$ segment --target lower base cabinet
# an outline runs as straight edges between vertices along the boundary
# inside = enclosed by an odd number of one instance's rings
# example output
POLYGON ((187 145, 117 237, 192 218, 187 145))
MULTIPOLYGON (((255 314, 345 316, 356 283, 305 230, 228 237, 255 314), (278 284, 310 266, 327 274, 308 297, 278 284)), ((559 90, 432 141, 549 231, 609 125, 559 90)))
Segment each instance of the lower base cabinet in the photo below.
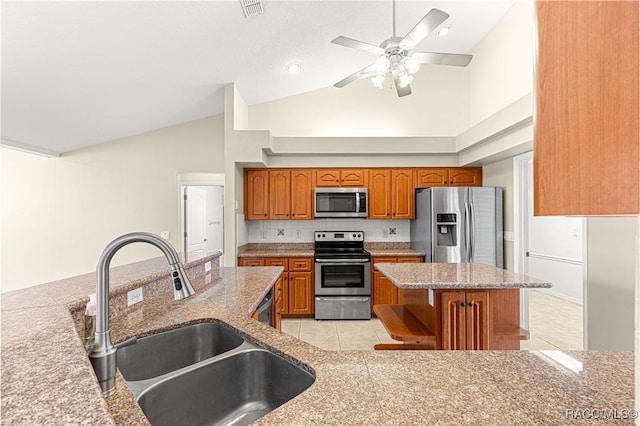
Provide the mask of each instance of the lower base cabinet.
POLYGON ((255 258, 243 257, 238 259, 238 266, 282 266, 284 271, 278 281, 273 287, 277 289, 278 283, 281 283, 281 299, 279 303, 274 303, 277 307, 280 317, 284 316, 289 317, 308 317, 314 315, 314 288, 312 266, 313 268, 313 258, 255 258))
POLYGON ((441 314, 442 350, 489 350, 489 294, 485 292, 441 292, 441 314))

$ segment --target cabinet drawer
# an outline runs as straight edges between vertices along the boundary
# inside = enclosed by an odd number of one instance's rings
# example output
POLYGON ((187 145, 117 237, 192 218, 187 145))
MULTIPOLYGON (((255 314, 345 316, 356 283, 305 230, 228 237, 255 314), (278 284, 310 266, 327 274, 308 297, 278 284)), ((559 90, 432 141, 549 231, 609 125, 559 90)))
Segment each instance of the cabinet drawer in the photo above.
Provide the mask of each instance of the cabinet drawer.
POLYGON ((417 256, 419 257, 409 256, 411 257, 398 257, 397 260, 398 263, 422 263, 422 257, 417 256))
POLYGON ((289 259, 285 258, 267 258, 265 262, 265 266, 281 266, 283 267, 285 272, 289 270, 289 259))
POLYGON ((289 271, 312 271, 312 264, 313 260, 310 258, 289 258, 289 271))
POLYGON ((379 263, 396 263, 398 262, 398 258, 396 257, 388 257, 384 256, 386 257, 376 257, 372 258, 372 264, 379 263))
POLYGON ((239 266, 254 266, 252 267, 259 266, 265 266, 265 259, 253 258, 239 258, 238 261, 239 266))

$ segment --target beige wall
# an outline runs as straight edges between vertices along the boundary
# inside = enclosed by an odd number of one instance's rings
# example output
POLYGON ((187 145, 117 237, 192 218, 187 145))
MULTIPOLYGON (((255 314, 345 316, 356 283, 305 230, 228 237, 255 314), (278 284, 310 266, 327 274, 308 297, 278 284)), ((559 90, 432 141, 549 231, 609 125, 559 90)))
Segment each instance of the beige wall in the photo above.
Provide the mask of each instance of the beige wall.
POLYGON ((412 96, 398 98, 395 89, 375 89, 369 78, 359 80, 341 89, 330 87, 249 107, 249 129, 269 129, 274 137, 292 136, 456 136, 467 128, 469 123, 468 110, 468 68, 433 65, 422 67, 416 75, 412 84, 412 96))
POLYGON ((517 1, 514 5, 501 20, 473 50, 474 58, 469 66, 469 118, 471 127, 525 95, 533 91, 533 2, 517 1))
MULTIPOLYGON (((159 234, 163 230, 170 231, 172 244, 177 247, 179 230, 178 174, 192 172, 223 172, 223 134, 222 115, 110 142, 66 154, 59 158, 47 158, 2 148, 2 292, 89 272, 95 269, 97 259, 105 245, 119 235, 134 231, 146 231, 159 234)), ((151 246, 135 244, 123 249, 114 259, 113 264, 120 264, 157 256, 160 252, 151 246)))
MULTIPOLYGON (((509 158, 504 160, 487 165, 483 167, 483 186, 494 186, 503 188, 503 226, 504 231, 514 231, 514 206, 513 183, 513 159, 509 158)), ((504 241, 504 254, 505 268, 510 271, 514 271, 514 246, 513 241, 504 241)))
POLYGON ((638 219, 633 217, 596 217, 587 219, 587 283, 586 296, 588 317, 587 326, 588 349, 597 350, 634 350, 634 321, 636 278, 636 268, 640 254, 637 247, 638 219))

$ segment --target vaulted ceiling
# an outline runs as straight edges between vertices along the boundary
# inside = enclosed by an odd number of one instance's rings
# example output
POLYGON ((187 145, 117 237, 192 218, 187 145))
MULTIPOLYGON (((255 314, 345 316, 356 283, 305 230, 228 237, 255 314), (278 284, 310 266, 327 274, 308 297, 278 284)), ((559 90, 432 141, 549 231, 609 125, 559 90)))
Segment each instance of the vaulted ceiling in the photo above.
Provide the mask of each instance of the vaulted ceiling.
MULTIPOLYGON (((264 14, 245 19, 239 0, 180 2, 147 1, 139 2, 2 2, 2 144, 55 153, 60 153, 213 115, 223 112, 223 85, 234 82, 247 102, 251 105, 327 87, 371 63, 376 58, 367 53, 331 44, 333 38, 342 35, 377 45, 392 35, 392 1, 383 0, 332 1, 328 0, 264 1, 264 14), (303 66, 297 75, 289 75, 284 67, 293 61, 303 66)), ((440 52, 471 53, 474 47, 511 7, 513 1, 437 1, 397 0, 397 35, 404 35, 432 8, 440 8, 452 16, 443 24, 453 27, 447 36, 430 35, 417 46, 417 50, 440 52)))

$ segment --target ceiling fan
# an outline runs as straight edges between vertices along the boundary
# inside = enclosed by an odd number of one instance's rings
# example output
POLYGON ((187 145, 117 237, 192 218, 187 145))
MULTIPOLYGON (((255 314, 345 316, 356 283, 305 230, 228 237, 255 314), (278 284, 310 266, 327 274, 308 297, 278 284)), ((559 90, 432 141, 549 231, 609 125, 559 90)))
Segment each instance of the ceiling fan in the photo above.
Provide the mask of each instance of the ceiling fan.
POLYGON ((368 52, 377 55, 378 59, 372 64, 337 82, 334 86, 340 88, 358 79, 372 77, 372 81, 375 87, 383 88, 386 74, 391 73, 399 98, 411 94, 410 84, 413 79, 413 75, 417 72, 421 64, 435 64, 457 66, 463 67, 469 65, 473 55, 461 54, 426 52, 409 52, 423 39, 449 18, 449 14, 433 7, 413 28, 405 37, 396 37, 396 19, 395 0, 393 0, 393 36, 385 40, 378 46, 343 36, 339 36, 331 41, 332 43, 368 52))

